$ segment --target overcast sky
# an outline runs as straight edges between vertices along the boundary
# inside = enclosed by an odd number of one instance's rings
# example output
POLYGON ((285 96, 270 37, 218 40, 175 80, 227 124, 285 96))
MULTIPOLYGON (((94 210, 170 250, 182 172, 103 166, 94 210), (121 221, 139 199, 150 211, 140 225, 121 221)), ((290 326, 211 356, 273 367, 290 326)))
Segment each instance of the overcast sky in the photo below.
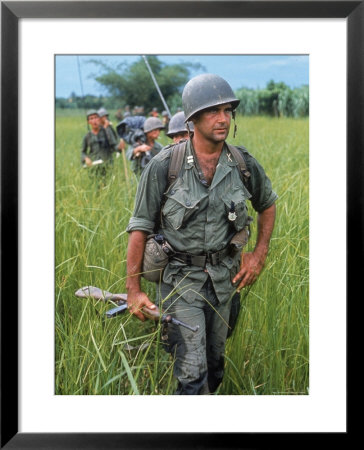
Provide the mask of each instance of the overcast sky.
MULTIPOLYGON (((191 72, 191 77, 205 72, 218 74, 228 81, 234 90, 241 87, 260 88, 265 87, 267 82, 271 80, 278 82, 282 81, 292 88, 301 86, 309 83, 309 55, 157 55, 161 61, 167 64, 180 64, 184 62, 201 63, 205 69, 191 72)), ((57 55, 55 59, 56 68, 56 97, 69 97, 73 91, 76 95, 89 94, 98 96, 107 94, 105 88, 94 80, 94 76, 100 73, 100 68, 89 61, 93 59, 98 59, 114 67, 120 62, 132 63, 139 59, 141 55, 57 55)))

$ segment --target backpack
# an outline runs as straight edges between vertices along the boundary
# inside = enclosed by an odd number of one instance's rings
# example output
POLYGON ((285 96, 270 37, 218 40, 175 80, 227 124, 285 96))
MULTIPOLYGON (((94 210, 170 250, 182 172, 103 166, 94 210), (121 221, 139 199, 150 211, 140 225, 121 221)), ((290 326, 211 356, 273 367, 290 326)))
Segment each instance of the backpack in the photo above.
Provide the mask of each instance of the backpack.
POLYGON ((143 129, 143 125, 146 119, 146 116, 128 116, 119 123, 116 127, 119 137, 126 141, 129 145, 134 145, 138 140, 142 142, 145 137, 143 129))
MULTIPOLYGON (((185 155, 186 147, 187 140, 182 140, 172 148, 168 172, 168 182, 167 187, 171 185, 177 178, 181 170, 185 155)), ((226 143, 229 150, 238 164, 240 177, 246 188, 251 174, 247 169, 246 163, 243 155, 241 151, 236 147, 226 143)))

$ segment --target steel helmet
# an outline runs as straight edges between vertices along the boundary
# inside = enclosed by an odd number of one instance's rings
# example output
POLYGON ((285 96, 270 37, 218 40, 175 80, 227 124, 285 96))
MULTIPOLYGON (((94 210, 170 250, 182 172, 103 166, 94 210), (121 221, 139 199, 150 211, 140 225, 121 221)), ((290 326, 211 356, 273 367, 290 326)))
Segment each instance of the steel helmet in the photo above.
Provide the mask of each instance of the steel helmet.
POLYGON ((94 115, 99 115, 98 111, 94 110, 95 109, 91 109, 87 111, 86 116, 88 120, 88 118, 89 116, 94 115))
POLYGON ((105 108, 100 108, 98 111, 98 115, 101 117, 105 116, 109 116, 107 115, 109 114, 105 108))
MULTIPOLYGON (((169 127, 168 129, 167 136, 172 138, 175 134, 188 132, 185 121, 185 116, 183 111, 181 111, 172 116, 172 117, 169 123, 169 127)), ((193 125, 191 121, 189 124, 190 131, 193 131, 193 125)))
POLYGON ((231 87, 224 79, 217 75, 213 74, 201 74, 191 79, 185 86, 182 95, 182 102, 186 121, 190 120, 192 116, 198 112, 211 107, 228 103, 230 102, 234 111, 240 102, 236 97, 231 87))
POLYGON ((143 130, 146 134, 147 133, 156 129, 164 129, 164 126, 161 120, 155 117, 150 117, 146 119, 143 125, 143 130))

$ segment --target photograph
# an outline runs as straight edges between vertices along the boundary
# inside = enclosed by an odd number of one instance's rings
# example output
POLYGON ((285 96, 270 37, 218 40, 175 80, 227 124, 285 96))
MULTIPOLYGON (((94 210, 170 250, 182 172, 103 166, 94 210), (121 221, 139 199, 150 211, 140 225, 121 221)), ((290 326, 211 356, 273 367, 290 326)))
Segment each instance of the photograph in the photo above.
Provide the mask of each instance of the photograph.
POLYGON ((55 55, 55 346, 55 394, 63 395, 309 395, 309 55, 187 55, 55 55))

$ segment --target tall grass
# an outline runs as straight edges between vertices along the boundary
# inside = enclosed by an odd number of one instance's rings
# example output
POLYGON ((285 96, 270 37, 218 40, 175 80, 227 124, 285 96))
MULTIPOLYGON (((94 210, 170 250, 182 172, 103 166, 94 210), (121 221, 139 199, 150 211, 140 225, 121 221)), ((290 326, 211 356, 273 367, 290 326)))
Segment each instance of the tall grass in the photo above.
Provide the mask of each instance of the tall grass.
MULTIPOLYGON (((56 118, 56 235, 55 271, 56 275, 55 298, 56 309, 55 326, 56 334, 55 393, 65 395, 113 395, 124 394, 165 395, 173 393, 176 383, 172 376, 173 358, 162 350, 158 323, 147 321, 143 323, 125 313, 113 319, 105 319, 105 311, 112 306, 99 302, 77 299, 73 294, 80 286, 93 285, 114 292, 125 292, 127 235, 125 229, 132 213, 137 181, 122 157, 116 159, 105 185, 99 185, 89 172, 80 166, 80 147, 83 135, 87 132, 83 114, 61 112, 56 118)), ((277 219, 266 266, 257 283, 242 295, 241 310, 236 328, 226 347, 226 374, 217 394, 269 395, 308 394, 308 119, 275 119, 255 117, 237 117, 238 134, 235 140, 229 139, 229 143, 244 144, 266 170, 279 197, 277 204, 277 219)), ((155 285, 142 280, 143 287, 151 298, 155 298, 155 285)), ((160 140, 164 145, 170 141, 163 134, 160 140)), ((253 238, 249 245, 252 250, 256 231, 253 226, 253 238)))

